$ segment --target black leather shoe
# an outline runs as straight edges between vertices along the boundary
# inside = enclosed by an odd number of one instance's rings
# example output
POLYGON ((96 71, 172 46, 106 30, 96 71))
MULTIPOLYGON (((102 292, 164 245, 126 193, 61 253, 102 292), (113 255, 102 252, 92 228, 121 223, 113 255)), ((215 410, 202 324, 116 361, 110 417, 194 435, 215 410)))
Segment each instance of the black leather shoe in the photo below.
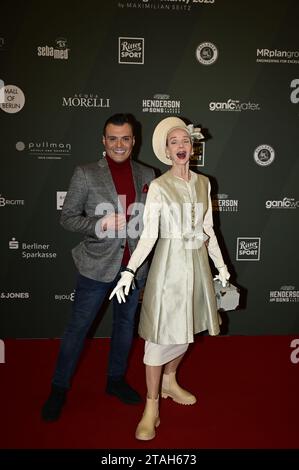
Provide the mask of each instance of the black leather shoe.
POLYGON ((54 421, 58 420, 62 411, 63 406, 66 400, 67 389, 52 385, 51 392, 47 400, 42 408, 41 414, 43 421, 54 421))
POLYGON ((118 381, 108 379, 106 389, 106 393, 110 395, 114 395, 126 404, 137 404, 141 402, 141 398, 139 394, 132 388, 128 385, 124 379, 116 380, 118 381))

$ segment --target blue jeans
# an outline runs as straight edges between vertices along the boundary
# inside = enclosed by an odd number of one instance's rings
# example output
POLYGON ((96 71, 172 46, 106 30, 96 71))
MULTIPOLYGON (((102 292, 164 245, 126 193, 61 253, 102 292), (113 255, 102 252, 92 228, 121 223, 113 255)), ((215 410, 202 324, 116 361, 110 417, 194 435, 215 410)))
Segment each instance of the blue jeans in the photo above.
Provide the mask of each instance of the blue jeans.
MULTIPOLYGON (((106 283, 93 280, 79 274, 71 317, 63 336, 57 363, 52 382, 55 385, 66 388, 70 387, 71 379, 74 373, 88 332, 93 322, 107 295, 115 286, 119 278, 119 274, 112 282, 106 283)), ((140 289, 144 283, 140 282, 136 288, 130 292, 125 303, 118 304, 116 296, 113 299, 113 318, 112 333, 110 349, 108 373, 109 378, 116 380, 122 378, 126 372, 129 353, 132 344, 134 329, 134 321, 139 299, 140 289)))

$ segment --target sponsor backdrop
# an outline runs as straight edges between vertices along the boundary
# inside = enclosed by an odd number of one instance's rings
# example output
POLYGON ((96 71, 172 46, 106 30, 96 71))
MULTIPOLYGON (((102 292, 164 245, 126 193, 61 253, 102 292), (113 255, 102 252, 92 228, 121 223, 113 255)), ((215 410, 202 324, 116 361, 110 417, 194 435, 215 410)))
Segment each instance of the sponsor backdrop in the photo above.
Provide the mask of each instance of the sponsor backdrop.
MULTIPOLYGON (((299 141, 299 69, 298 2, 289 0, 187 0, 87 1, 56 5, 52 2, 28 1, 12 11, 8 3, 1 6, 0 53, 0 96, 1 156, 0 201, 1 232, 0 337, 61 337, 73 301, 76 272, 70 251, 81 239, 80 235, 65 231, 59 224, 62 204, 75 166, 101 158, 103 149, 101 144, 102 126, 107 117, 116 112, 132 112, 141 124, 137 159, 163 173, 166 169, 154 156, 151 145, 153 130, 158 121, 170 115, 178 115, 202 127, 206 141, 197 147, 191 166, 211 178, 215 226, 233 281, 241 290, 241 308, 224 316, 224 332, 231 334, 290 334, 299 332, 299 288, 297 246, 299 235, 298 153, 299 141)), ((97 336, 109 336, 111 329, 111 307, 107 306, 93 332, 97 336)))

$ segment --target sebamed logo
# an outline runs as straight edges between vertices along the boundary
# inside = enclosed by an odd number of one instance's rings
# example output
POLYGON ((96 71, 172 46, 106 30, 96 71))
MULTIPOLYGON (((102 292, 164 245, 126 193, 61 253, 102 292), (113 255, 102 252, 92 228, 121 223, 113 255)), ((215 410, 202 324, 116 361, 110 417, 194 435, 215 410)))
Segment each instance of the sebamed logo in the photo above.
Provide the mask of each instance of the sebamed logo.
POLYGON ((180 114, 181 108, 181 101, 177 100, 171 99, 170 95, 166 94, 155 94, 152 99, 146 99, 146 98, 142 100, 142 112, 147 113, 175 114, 180 114))
POLYGON ((220 212, 237 212, 238 210, 238 206, 239 202, 238 199, 230 199, 227 194, 216 194, 212 199, 212 203, 213 211, 220 212))
POLYGON ((11 207, 24 206, 25 203, 24 200, 7 198, 0 194, 0 208, 3 207, 11 207))
POLYGON ((248 102, 240 102, 240 100, 230 99, 229 99, 225 102, 210 102, 209 105, 209 110, 212 111, 231 111, 235 112, 248 111, 260 111, 260 106, 258 103, 248 102))
POLYGON ((275 152, 273 148, 270 146, 265 144, 257 147, 254 151, 254 159, 257 164, 261 166, 269 166, 274 160, 275 156, 275 152))
POLYGON ((290 99, 293 104, 298 104, 299 100, 299 78, 298 80, 297 78, 292 80, 290 86, 292 90, 290 95, 290 99))
POLYGON ((137 1, 117 1, 118 8, 125 9, 123 8, 132 9, 155 10, 174 11, 178 11, 189 12, 197 8, 202 5, 211 5, 215 4, 215 0, 141 0, 137 1))
POLYGON ((17 251, 19 256, 24 259, 53 259, 57 258, 57 253, 51 250, 51 247, 49 243, 39 243, 35 242, 31 243, 24 242, 20 242, 14 237, 12 237, 8 244, 10 250, 17 251))
POLYGON ((284 197, 282 200, 267 200, 265 204, 266 209, 297 209, 299 206, 299 201, 296 201, 295 198, 284 197))
POLYGON ((64 142, 57 142, 44 140, 42 141, 31 141, 27 143, 19 140, 16 144, 16 150, 20 152, 26 151, 26 154, 31 157, 34 157, 40 160, 60 160, 64 157, 68 157, 71 156, 71 144, 64 142))
POLYGON ((118 64, 144 64, 144 38, 140 38, 118 37, 118 64))
POLYGON ((91 94, 83 94, 79 93, 71 97, 62 97, 62 107, 79 108, 83 108, 87 109, 94 108, 110 108, 110 99, 101 97, 97 94, 89 93, 91 94))
POLYGON ((54 59, 60 59, 67 60, 69 57, 69 53, 70 49, 67 46, 67 40, 64 38, 57 38, 55 41, 55 46, 47 46, 49 45, 42 46, 38 46, 37 49, 37 55, 40 57, 50 57, 54 59))
POLYGON ((279 290, 273 290, 269 291, 269 302, 278 302, 276 303, 286 302, 290 303, 291 302, 299 302, 299 291, 292 285, 282 285, 279 290))
POLYGON ((257 49, 256 58, 256 62, 267 63, 276 63, 283 64, 281 63, 292 64, 299 64, 299 51, 282 50, 276 49, 264 49, 257 49))
POLYGON ((217 60, 218 56, 218 50, 216 46, 213 43, 209 42, 204 42, 200 44, 199 44, 196 50, 196 57, 199 63, 203 64, 204 65, 210 65, 214 63, 217 60))
POLYGON ((54 294, 54 299, 57 301, 72 301, 73 303, 75 295, 75 291, 74 291, 70 293, 66 293, 54 294))
POLYGON ((28 292, 1 292, 0 295, 1 300, 28 300, 30 297, 30 293, 28 292))
POLYGON ((15 85, 3 85, 0 90, 0 107, 3 111, 11 114, 19 112, 23 107, 25 103, 25 97, 23 92, 20 88, 15 85))
POLYGON ((190 157, 189 164, 190 168, 195 168, 202 167, 204 166, 205 152, 205 142, 201 141, 196 141, 196 139, 193 143, 193 155, 190 155, 190 157))
POLYGON ((241 261, 260 261, 260 255, 261 237, 237 237, 237 241, 236 260, 241 261))
POLYGON ((65 191, 57 191, 56 194, 56 206, 57 210, 62 210, 62 209, 67 192, 65 191))

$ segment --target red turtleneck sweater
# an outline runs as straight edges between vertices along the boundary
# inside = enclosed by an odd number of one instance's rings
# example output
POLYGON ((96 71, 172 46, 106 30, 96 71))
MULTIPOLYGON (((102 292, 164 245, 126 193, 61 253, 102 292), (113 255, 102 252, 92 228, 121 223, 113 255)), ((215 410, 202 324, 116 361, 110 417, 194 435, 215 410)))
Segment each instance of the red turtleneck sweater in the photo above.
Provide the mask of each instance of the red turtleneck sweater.
MULTIPOLYGON (((125 213, 127 222, 128 222, 130 216, 127 211, 128 207, 135 202, 135 198, 136 196, 134 183, 131 165, 130 158, 129 158, 123 162, 118 163, 113 160, 107 155, 106 158, 113 180, 117 193, 119 197, 125 213), (125 200, 120 196, 126 196, 125 200)), ((127 240, 124 247, 124 252, 122 261, 122 265, 126 266, 131 256, 128 245, 127 240)))

